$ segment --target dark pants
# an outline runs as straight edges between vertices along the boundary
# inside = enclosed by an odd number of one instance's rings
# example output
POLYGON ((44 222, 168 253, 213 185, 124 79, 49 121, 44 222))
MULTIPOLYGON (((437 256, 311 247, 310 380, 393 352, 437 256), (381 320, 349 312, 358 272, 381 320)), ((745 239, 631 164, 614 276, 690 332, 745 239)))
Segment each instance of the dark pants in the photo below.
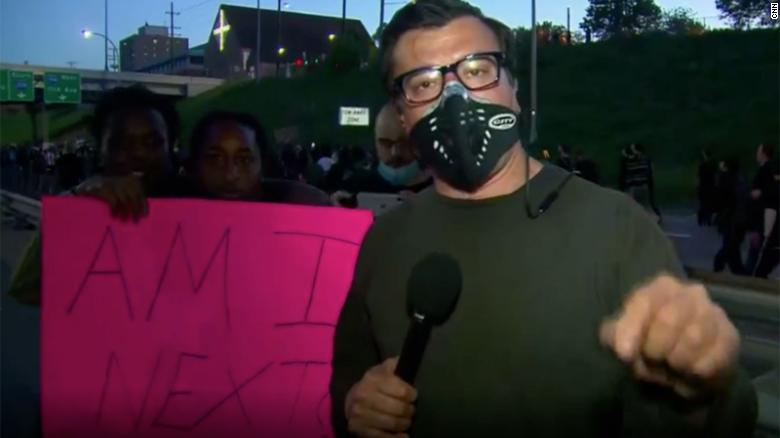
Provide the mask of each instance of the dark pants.
POLYGON ((748 253, 746 262, 745 266, 748 272, 751 273, 755 271, 757 265, 763 242, 763 236, 758 231, 752 231, 747 234, 749 246, 748 247, 748 253))
POLYGON ((714 272, 722 272, 727 264, 729 269, 733 274, 740 275, 747 275, 748 273, 742 261, 740 247, 745 235, 745 228, 735 227, 724 232, 722 246, 716 255, 714 261, 714 272))
POLYGON ((714 213, 713 204, 708 198, 700 197, 699 203, 699 207, 697 217, 699 226, 708 226, 712 225, 712 217, 714 213))

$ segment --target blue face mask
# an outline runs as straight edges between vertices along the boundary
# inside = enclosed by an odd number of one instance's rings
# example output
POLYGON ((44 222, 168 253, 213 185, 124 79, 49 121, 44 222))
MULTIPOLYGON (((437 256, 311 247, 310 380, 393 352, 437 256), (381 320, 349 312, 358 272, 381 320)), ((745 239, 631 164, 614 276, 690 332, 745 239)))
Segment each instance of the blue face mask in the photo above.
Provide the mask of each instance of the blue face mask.
POLYGON ((389 166, 384 163, 380 162, 377 169, 381 177, 390 184, 396 187, 404 187, 414 179, 420 173, 420 167, 418 161, 414 161, 402 167, 394 168, 389 166))

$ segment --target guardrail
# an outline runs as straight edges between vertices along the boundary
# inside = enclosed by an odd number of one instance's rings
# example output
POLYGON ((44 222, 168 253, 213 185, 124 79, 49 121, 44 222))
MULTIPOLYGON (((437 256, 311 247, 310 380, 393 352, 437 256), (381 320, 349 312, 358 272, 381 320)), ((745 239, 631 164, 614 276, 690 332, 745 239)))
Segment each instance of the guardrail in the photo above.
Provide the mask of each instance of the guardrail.
POLYGON ((0 205, 4 214, 8 214, 13 216, 21 223, 31 224, 36 226, 40 226, 41 206, 41 202, 37 200, 4 190, 0 190, 0 205))

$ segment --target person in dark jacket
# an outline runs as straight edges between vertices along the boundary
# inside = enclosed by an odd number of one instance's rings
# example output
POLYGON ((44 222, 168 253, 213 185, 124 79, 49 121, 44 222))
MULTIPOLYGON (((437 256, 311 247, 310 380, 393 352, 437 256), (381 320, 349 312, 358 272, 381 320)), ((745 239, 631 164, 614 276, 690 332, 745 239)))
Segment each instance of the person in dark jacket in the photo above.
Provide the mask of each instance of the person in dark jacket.
POLYGON ((725 161, 721 161, 719 165, 718 183, 716 193, 720 201, 717 218, 718 231, 723 237, 722 247, 717 253, 714 259, 714 272, 722 272, 727 264, 732 273, 739 275, 747 274, 741 255, 740 248, 747 229, 747 213, 748 191, 747 183, 740 172, 739 161, 735 156, 725 161))
POLYGON ((703 149, 701 153, 701 161, 698 168, 698 195, 699 207, 697 215, 697 221, 699 226, 708 226, 712 224, 712 217, 715 211, 716 194, 715 187, 716 167, 707 149, 703 149))
POLYGON ((638 143, 633 143, 623 150, 620 171, 620 187, 622 191, 625 191, 640 204, 653 211, 657 217, 659 224, 662 220, 662 216, 655 200, 655 192, 653 166, 651 161, 646 154, 643 146, 638 143))

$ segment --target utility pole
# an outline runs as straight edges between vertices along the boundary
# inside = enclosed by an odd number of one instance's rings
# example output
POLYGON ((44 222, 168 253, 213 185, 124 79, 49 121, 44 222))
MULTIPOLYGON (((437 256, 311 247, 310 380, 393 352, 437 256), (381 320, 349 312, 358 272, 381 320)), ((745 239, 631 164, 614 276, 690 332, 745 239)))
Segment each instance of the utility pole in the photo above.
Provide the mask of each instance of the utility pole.
POLYGON ((104 40, 104 71, 108 72, 109 68, 108 67, 108 0, 104 0, 104 33, 106 37, 104 40))
POLYGON ((169 47, 170 69, 172 74, 174 67, 174 50, 175 34, 175 30, 178 29, 174 24, 174 17, 181 14, 178 12, 174 12, 174 4, 171 0, 170 7, 170 11, 166 12, 167 15, 170 15, 170 24, 169 47))
POLYGON ((343 38, 345 34, 346 26, 346 12, 347 0, 342 0, 342 13, 341 34, 341 38, 343 38))
POLYGON ((77 63, 76 61, 68 61, 67 63, 71 69, 73 69, 77 63))
POLYGON ((278 77, 280 73, 280 57, 281 55, 279 51, 281 48, 281 12, 282 0, 277 0, 277 44, 276 67, 276 76, 278 77))
POLYGON ((566 44, 569 45, 571 44, 571 39, 570 20, 570 7, 567 7, 567 21, 566 44))
POLYGON ((255 81, 260 82, 261 55, 261 17, 260 0, 257 0, 257 22, 256 39, 255 62, 255 81))
POLYGON ((531 77, 530 92, 531 98, 530 121, 529 148, 535 143, 537 138, 536 123, 537 99, 537 34, 536 11, 536 0, 532 0, 532 10, 531 49, 531 77))
POLYGON ((384 23, 385 5, 385 0, 380 0, 380 17, 379 24, 380 30, 384 23))

